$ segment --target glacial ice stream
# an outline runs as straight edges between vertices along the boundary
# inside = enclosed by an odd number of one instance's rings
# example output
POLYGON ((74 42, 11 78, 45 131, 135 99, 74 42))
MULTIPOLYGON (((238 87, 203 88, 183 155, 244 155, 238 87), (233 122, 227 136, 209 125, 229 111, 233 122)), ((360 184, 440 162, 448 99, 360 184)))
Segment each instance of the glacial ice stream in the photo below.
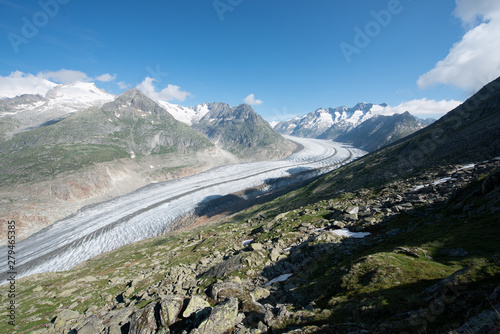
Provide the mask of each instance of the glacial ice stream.
MULTIPOLYGON (((199 205, 216 196, 223 196, 265 184, 271 179, 281 178, 300 173, 304 177, 312 177, 332 170, 366 153, 366 152, 333 141, 292 137, 286 137, 304 146, 303 149, 282 160, 235 164, 218 167, 199 174, 171 181, 153 184, 126 195, 82 209, 75 214, 57 222, 22 241, 18 242, 15 247, 17 278, 37 273, 67 270, 84 261, 100 254, 130 243, 160 235, 168 230, 171 225, 179 218, 194 211, 199 205), (301 173, 307 170, 312 173, 301 173)), ((4 283, 7 276, 7 263, 0 263, 0 284, 4 283)), ((288 182, 294 182, 294 177, 288 182)))

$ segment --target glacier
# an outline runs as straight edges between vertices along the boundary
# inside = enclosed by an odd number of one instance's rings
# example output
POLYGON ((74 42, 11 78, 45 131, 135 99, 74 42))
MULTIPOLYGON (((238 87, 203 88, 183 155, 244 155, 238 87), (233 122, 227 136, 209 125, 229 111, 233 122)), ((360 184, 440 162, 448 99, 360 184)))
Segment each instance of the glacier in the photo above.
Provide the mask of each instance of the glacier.
MULTIPOLYGON (((282 160, 244 163, 221 166, 202 173, 171 181, 151 184, 132 193, 104 202, 83 208, 75 214, 57 222, 16 244, 16 262, 17 278, 38 273, 68 270, 82 262, 100 254, 134 242, 164 234, 169 231, 174 223, 180 218, 194 211, 197 207, 215 197, 228 195, 246 189, 264 185, 269 180, 297 175, 297 178, 288 178, 289 182, 295 182, 299 179, 308 178, 325 173, 366 154, 366 152, 334 141, 284 136, 303 146, 301 150, 282 160)), ((0 266, 1 283, 6 282, 7 264, 3 262, 0 266)))

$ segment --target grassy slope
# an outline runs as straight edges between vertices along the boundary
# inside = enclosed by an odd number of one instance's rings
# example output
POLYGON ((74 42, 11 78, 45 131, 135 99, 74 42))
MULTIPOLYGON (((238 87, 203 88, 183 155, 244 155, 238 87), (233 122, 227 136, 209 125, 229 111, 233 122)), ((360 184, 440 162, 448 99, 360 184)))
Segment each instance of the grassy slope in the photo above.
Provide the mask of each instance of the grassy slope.
POLYGON ((0 143, 0 168, 2 172, 0 179, 2 185, 38 181, 53 177, 61 173, 75 171, 99 163, 130 157, 130 151, 134 151, 137 156, 179 152, 186 153, 204 149, 214 146, 208 140, 191 129, 186 125, 174 120, 166 114, 144 117, 140 115, 130 114, 120 118, 116 117, 114 111, 106 111, 102 109, 89 109, 69 117, 58 123, 17 134, 11 139, 0 143))

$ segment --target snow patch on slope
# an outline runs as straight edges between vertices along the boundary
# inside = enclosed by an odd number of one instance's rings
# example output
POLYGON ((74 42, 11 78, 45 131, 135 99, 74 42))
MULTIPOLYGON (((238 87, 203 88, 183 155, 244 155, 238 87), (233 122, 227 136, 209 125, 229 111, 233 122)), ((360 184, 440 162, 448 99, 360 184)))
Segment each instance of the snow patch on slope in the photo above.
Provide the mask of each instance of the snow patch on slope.
POLYGON ((204 115, 208 113, 209 110, 207 105, 205 104, 198 105, 194 107, 186 107, 170 103, 166 101, 157 101, 160 105, 163 108, 177 120, 189 125, 198 122, 204 115))

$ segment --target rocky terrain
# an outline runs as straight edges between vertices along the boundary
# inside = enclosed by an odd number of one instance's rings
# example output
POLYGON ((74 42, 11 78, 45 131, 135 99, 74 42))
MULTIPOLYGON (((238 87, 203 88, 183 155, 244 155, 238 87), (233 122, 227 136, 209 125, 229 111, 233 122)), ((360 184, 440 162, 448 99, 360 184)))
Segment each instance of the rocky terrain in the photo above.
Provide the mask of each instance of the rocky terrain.
MULTIPOLYGON (((344 192, 316 202, 299 206, 304 189, 236 215, 217 224, 177 233, 126 246, 88 261, 68 272, 35 275, 17 282, 20 293, 18 311, 19 323, 13 332, 84 333, 323 333, 415 333, 425 327, 432 334, 456 328, 459 334, 500 325, 500 320, 495 310, 500 307, 499 263, 497 242, 499 235, 500 159, 472 165, 452 165, 426 171, 407 180, 396 180, 371 191, 344 192), (434 304, 442 307, 434 312, 434 304)), ((12 330, 3 323, 3 330, 12 330)))
MULTIPOLYGON (((0 330, 20 333, 342 333, 497 333, 500 326, 500 228, 500 159, 499 140, 500 95, 499 78, 431 126, 317 179, 272 201, 230 215, 210 224, 205 224, 210 215, 187 217, 179 223, 180 231, 126 246, 83 263, 68 272, 35 275, 16 282, 19 292, 17 312, 19 320, 14 328, 0 323, 0 330)), ((6 293, 2 292, 1 301, 6 303, 6 293)))

